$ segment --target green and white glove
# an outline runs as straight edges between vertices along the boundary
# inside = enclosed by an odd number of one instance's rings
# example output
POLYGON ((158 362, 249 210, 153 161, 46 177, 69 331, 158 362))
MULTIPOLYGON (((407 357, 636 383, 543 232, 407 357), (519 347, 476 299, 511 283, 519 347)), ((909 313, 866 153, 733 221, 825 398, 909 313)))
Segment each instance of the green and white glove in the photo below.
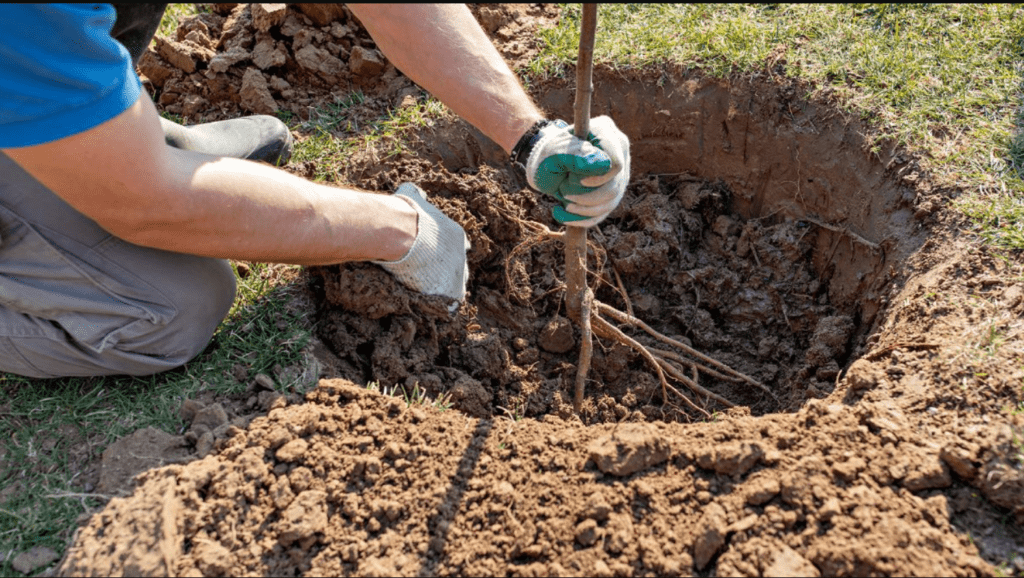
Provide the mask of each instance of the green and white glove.
POLYGON ((418 231, 413 246, 403 258, 397 261, 371 261, 388 271, 407 287, 428 295, 442 295, 458 301, 448 309, 453 312, 458 308, 458 302, 464 301, 468 277, 467 253, 470 244, 462 227, 444 214, 427 200, 424 192, 412 183, 402 183, 395 194, 410 200, 418 215, 418 231))
POLYGON ((588 140, 584 141, 572 135, 571 128, 563 121, 542 121, 522 137, 513 152, 513 162, 520 162, 525 166, 527 181, 533 189, 553 197, 561 204, 552 211, 555 220, 568 226, 589 227, 598 224, 617 207, 623 196, 630 177, 629 139, 617 128, 611 117, 601 116, 591 120, 588 140))

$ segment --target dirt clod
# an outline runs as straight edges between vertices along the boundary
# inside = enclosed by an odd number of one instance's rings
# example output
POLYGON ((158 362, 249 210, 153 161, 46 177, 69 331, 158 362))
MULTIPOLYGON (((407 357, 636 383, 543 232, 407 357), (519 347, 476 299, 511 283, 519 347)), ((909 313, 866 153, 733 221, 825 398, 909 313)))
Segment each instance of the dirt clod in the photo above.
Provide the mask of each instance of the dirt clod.
POLYGON ((146 470, 185 459, 188 455, 187 444, 182 436, 174 436, 149 426, 113 443, 104 450, 101 465, 99 482, 96 488, 97 493, 106 494, 115 494, 125 491, 133 486, 131 480, 137 474, 146 470))
POLYGON ((565 353, 575 348, 576 344, 572 322, 563 317, 557 317, 545 325, 538 336, 538 345, 544 350, 553 353, 565 353))
POLYGON ((361 46, 354 46, 350 55, 349 71, 358 76, 373 76, 381 73, 384 69, 386 63, 383 57, 378 51, 365 49, 361 46))
POLYGON ((279 109, 270 91, 266 79, 260 71, 254 68, 249 68, 243 76, 240 94, 242 109, 258 114, 274 114, 279 109))
POLYGON ((23 574, 30 574, 50 564, 55 561, 60 557, 56 552, 49 548, 41 546, 35 546, 26 551, 19 554, 12 559, 11 565, 14 570, 23 574))
POLYGON ((624 424, 611 432, 593 441, 588 447, 589 457, 601 471, 616 476, 627 476, 636 472, 664 462, 669 457, 670 447, 656 428, 645 424, 624 424))

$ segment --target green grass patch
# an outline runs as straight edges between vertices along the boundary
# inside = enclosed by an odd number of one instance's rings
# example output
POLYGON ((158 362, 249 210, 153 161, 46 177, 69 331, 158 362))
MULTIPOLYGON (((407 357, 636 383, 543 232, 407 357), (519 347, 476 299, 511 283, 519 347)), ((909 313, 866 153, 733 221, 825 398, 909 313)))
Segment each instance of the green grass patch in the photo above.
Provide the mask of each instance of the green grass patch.
MULTIPOLYGON (((1024 6, 1009 4, 766 4, 601 4, 594 60, 622 68, 636 68, 671 61, 716 77, 749 74, 780 65, 786 75, 808 81, 816 92, 828 91, 845 111, 869 120, 876 143, 896 143, 916 155, 936 185, 966 191, 961 210, 973 217, 980 235, 994 246, 1024 250, 1024 222, 1019 211, 1024 163, 1024 6), (980 212, 975 206, 988 204, 990 209, 980 212)), ((521 72, 534 76, 564 76, 577 59, 580 5, 564 6, 562 19, 556 27, 539 32, 545 50, 521 72)))
POLYGON ((156 34, 165 37, 174 39, 178 25, 178 20, 180 17, 191 16, 203 12, 208 12, 210 8, 201 4, 190 3, 188 4, 168 4, 165 10, 158 28, 156 34))
POLYGON ((325 181, 330 182, 338 180, 338 175, 349 163, 353 153, 373 147, 382 158, 389 158, 406 151, 403 135, 408 131, 428 125, 432 121, 450 113, 444 105, 432 97, 423 98, 415 104, 398 108, 387 108, 381 113, 369 115, 363 105, 366 99, 361 91, 355 91, 346 95, 337 97, 334 103, 311 110, 307 121, 292 122, 292 128, 304 136, 296 143, 291 162, 298 163, 312 161, 316 166, 312 180, 320 182, 325 181))

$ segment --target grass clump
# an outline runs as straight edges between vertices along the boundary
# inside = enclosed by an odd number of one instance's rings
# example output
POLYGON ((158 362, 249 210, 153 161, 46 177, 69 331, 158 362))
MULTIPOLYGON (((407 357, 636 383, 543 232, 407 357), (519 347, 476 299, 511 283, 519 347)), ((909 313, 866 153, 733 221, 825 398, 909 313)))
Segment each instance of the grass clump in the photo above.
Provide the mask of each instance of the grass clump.
POLYGON ((454 407, 451 392, 445 392, 432 398, 426 390, 420 386, 418 382, 414 383, 410 390, 405 385, 382 386, 378 381, 371 381, 365 386, 369 390, 387 396, 403 399, 407 407, 419 406, 424 407, 432 407, 442 412, 454 407))
POLYGON ((309 120, 297 122, 293 120, 291 128, 303 136, 296 142, 291 162, 295 164, 312 162, 315 166, 311 179, 318 182, 334 182, 340 180, 339 175, 349 166, 352 155, 359 151, 372 150, 384 158, 390 158, 406 151, 404 135, 409 131, 426 126, 434 120, 450 113, 444 105, 432 97, 418 99, 415 104, 398 107, 385 107, 381 111, 375 102, 366 104, 366 96, 360 91, 355 91, 344 96, 336 97, 335 102, 309 111, 309 120))

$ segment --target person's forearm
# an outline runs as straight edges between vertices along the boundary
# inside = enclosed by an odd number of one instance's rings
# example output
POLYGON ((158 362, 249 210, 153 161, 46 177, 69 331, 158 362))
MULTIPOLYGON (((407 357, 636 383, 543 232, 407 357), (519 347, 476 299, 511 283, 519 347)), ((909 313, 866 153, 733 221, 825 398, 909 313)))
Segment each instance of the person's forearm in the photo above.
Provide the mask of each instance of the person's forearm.
POLYGON ((309 265, 361 260, 398 260, 407 253, 416 235, 416 211, 400 197, 318 185, 267 165, 237 159, 221 158, 212 161, 204 155, 172 149, 181 186, 177 195, 167 199, 170 207, 149 217, 144 227, 134 231, 120 231, 118 235, 137 244, 196 255, 309 265))
POLYGON ((435 4, 349 4, 350 9, 362 22, 380 48, 396 67, 443 102, 457 114, 480 130, 509 153, 518 140, 542 115, 465 5, 435 4))
POLYGON ((328 264, 356 260, 398 260, 412 247, 417 231, 417 212, 403 198, 329 187, 312 183, 269 165, 178 150, 164 144, 157 114, 150 99, 143 94, 134 105, 117 117, 89 131, 48 144, 3 151, 79 211, 116 236, 135 244, 196 255, 257 261, 303 264, 328 264))

